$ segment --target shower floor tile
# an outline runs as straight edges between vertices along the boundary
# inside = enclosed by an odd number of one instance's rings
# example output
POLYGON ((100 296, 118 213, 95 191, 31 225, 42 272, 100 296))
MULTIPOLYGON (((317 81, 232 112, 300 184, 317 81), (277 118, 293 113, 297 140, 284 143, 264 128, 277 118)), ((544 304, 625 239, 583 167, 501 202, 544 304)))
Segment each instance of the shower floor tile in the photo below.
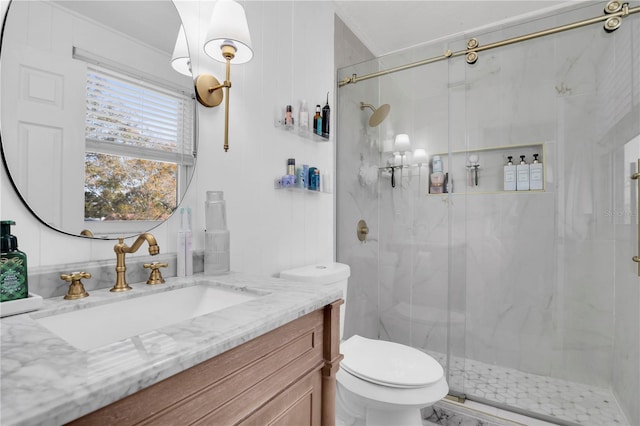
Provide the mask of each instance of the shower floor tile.
MULTIPOLYGON (((453 358, 451 369, 451 383, 464 383, 464 392, 467 396, 512 407, 521 410, 542 415, 550 419, 556 419, 577 424, 592 425, 628 425, 611 391, 595 387, 554 378, 527 373, 514 369, 482 363, 478 361, 453 358)), ((437 359, 444 365, 444 355, 430 352, 430 355, 437 359)))

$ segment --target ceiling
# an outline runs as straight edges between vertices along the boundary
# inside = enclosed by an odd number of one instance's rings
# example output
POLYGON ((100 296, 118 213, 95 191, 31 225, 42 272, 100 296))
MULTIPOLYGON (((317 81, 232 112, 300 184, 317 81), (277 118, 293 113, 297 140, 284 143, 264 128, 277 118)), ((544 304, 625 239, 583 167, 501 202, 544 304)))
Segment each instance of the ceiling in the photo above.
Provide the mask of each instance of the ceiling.
MULTIPOLYGON (((333 0, 337 15, 376 57, 434 40, 512 19, 516 17, 547 9, 558 8, 559 2, 546 0, 433 0, 333 0)), ((577 3, 584 0, 575 0, 559 4, 577 3)))
MULTIPOLYGON (((430 41, 510 20, 514 18, 571 3, 584 2, 585 0, 564 1, 560 3, 550 0, 346 0, 333 0, 336 13, 375 56, 380 56, 430 41)), ((56 0, 63 6, 98 21, 106 22, 118 30, 168 52, 172 51, 180 21, 174 5, 170 0, 130 0, 124 1, 102 0, 56 0), (171 16, 170 24, 165 20, 171 16)), ((238 0, 242 3, 252 0, 238 0)))
POLYGON ((81 1, 75 0, 57 0, 56 3, 76 13, 86 16, 90 19, 104 24, 135 39, 140 40, 158 49, 169 53, 173 51, 181 21, 178 13, 172 1, 166 0, 88 0, 81 1))

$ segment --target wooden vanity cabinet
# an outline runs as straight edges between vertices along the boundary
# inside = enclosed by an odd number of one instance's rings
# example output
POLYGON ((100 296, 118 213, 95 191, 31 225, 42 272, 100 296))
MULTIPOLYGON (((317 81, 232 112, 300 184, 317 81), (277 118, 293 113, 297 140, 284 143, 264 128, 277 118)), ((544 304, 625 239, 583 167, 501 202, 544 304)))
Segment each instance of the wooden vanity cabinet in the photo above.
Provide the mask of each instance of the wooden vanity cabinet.
POLYGON ((335 425, 335 377, 342 357, 339 352, 339 307, 343 302, 339 300, 313 312, 127 397, 69 423, 73 425, 115 425, 257 425, 335 425))

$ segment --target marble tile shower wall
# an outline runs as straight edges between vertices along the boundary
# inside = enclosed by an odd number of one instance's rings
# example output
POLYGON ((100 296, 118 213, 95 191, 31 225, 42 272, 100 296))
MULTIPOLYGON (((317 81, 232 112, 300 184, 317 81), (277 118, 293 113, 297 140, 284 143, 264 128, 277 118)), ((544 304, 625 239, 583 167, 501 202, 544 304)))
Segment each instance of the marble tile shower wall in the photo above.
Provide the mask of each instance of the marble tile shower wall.
MULTIPOLYGON (((610 35, 593 26, 481 53, 478 63, 469 67, 462 57, 421 67, 363 82, 339 92, 340 114, 348 114, 348 106, 363 96, 377 96, 380 103, 391 103, 392 111, 385 128, 377 134, 383 140, 396 133, 409 133, 414 148, 425 148, 429 154, 460 150, 527 144, 544 144, 546 192, 533 193, 465 194, 465 170, 449 170, 457 195, 427 196, 427 168, 404 170, 392 190, 389 177, 379 172, 376 184, 363 184, 362 174, 376 157, 383 166, 390 154, 373 152, 364 123, 341 119, 339 139, 348 134, 350 145, 338 144, 338 194, 338 223, 346 223, 337 238, 339 261, 356 263, 351 280, 352 303, 368 306, 346 314, 359 318, 350 331, 371 334, 377 302, 380 337, 419 347, 546 376, 614 389, 633 425, 640 420, 632 403, 623 404, 627 395, 638 395, 638 303, 637 277, 618 281, 615 254, 634 232, 629 225, 616 231, 609 213, 612 209, 612 186, 621 184, 613 165, 614 153, 638 132, 638 82, 640 70, 628 40, 638 40, 638 15, 625 21, 625 28, 610 35), (352 228, 360 217, 368 221, 377 246, 358 245, 352 228), (628 335, 615 323, 614 312, 633 324, 628 335), (619 76, 625 83, 612 90, 608 76, 619 76), (618 103, 629 102, 630 108, 622 108, 618 103), (622 291, 626 298, 613 297, 622 291)), ((483 44, 602 14, 599 3, 478 36, 483 44)), ((440 41, 343 70, 338 77, 367 71, 366 66, 383 69, 439 54, 446 49, 461 50, 466 40, 440 41)), ((454 377, 450 387, 462 391, 465 383, 454 377)), ((481 169, 484 152, 480 152, 480 179, 490 171, 481 169)))

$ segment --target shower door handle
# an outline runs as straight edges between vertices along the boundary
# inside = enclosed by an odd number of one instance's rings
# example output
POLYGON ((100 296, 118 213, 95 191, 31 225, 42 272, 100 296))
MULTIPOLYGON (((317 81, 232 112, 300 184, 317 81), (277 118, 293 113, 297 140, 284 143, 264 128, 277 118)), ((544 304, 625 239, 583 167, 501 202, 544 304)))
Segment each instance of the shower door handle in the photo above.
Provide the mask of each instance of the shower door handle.
MULTIPOLYGON (((637 210, 637 215, 640 215, 640 179, 639 181, 640 175, 640 159, 638 159, 637 164, 637 171, 631 177, 632 180, 638 181, 637 210)), ((638 276, 640 276, 640 222, 639 220, 637 225, 638 229, 638 255, 633 256, 632 260, 638 264, 638 276)))

